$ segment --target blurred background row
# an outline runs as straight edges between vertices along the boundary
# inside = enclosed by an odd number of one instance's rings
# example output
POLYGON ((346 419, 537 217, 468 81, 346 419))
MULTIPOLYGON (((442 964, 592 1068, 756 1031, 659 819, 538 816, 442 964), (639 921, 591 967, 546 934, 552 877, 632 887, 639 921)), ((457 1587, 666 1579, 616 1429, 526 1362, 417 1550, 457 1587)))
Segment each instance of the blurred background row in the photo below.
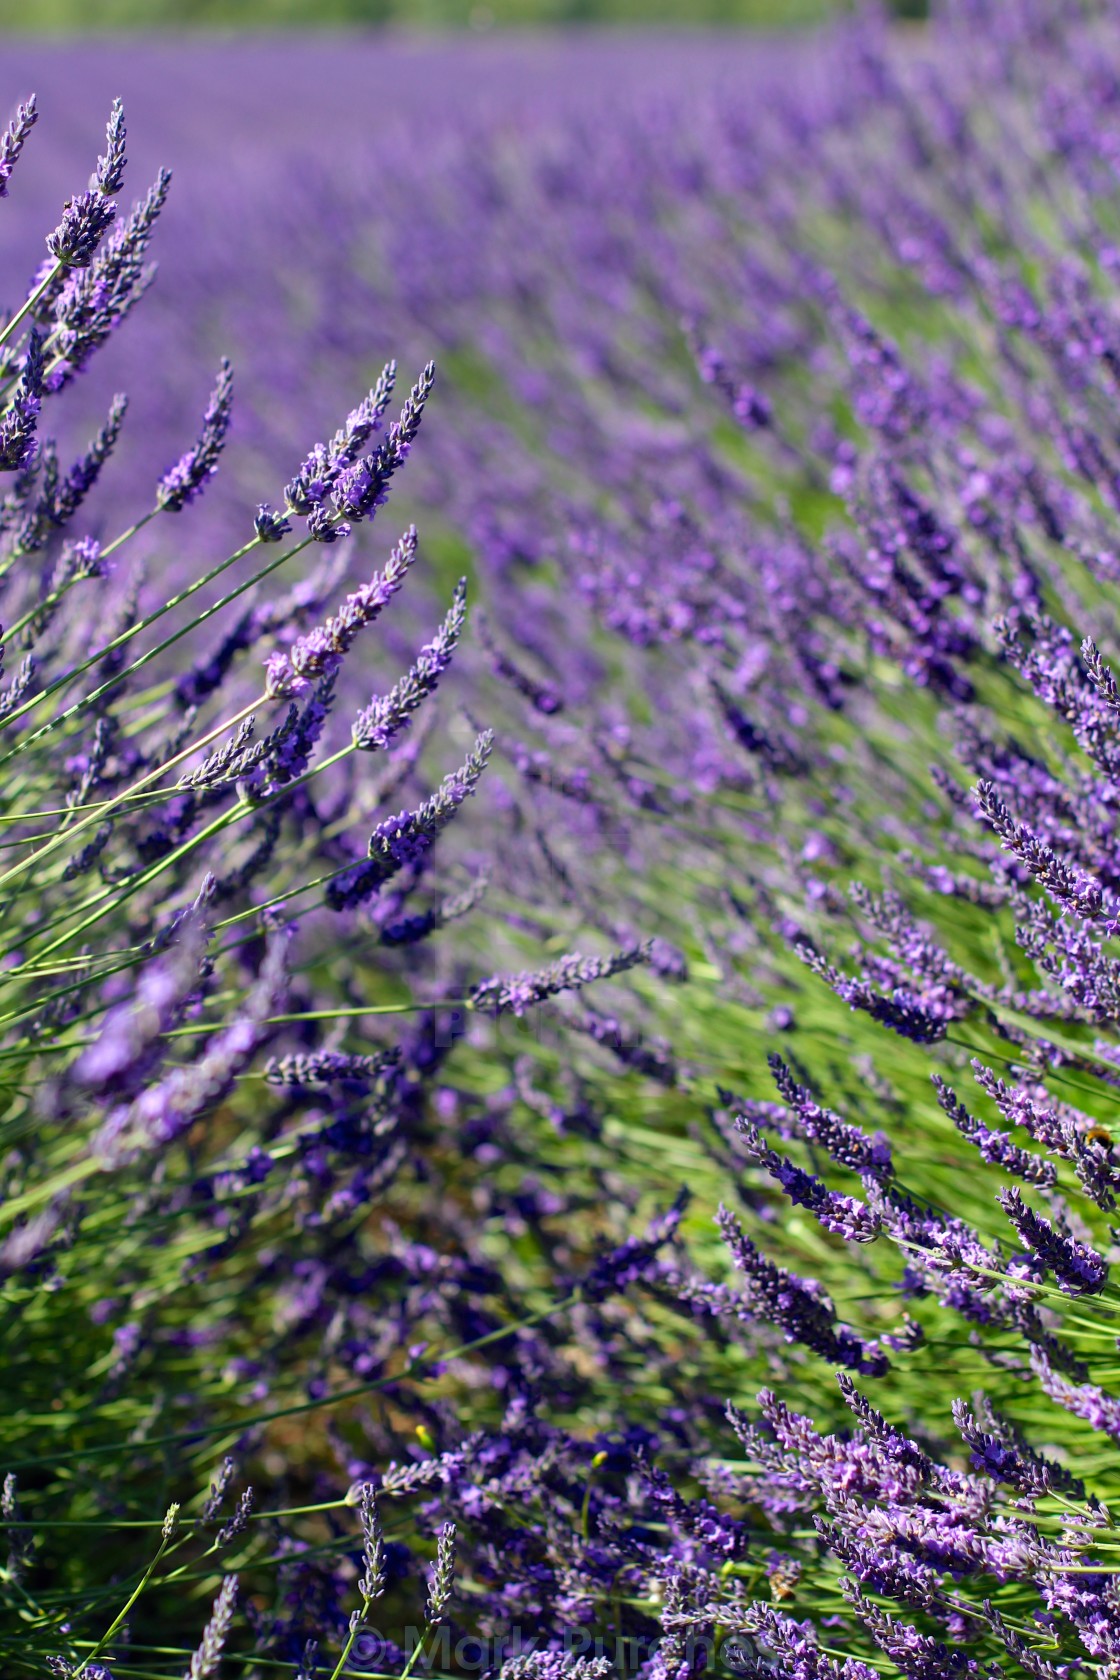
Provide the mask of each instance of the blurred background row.
MULTIPOLYGON (((0 0, 0 32, 89 34, 114 29, 144 30, 201 27, 226 30, 303 26, 392 26, 398 28, 487 30, 507 27, 620 26, 785 28, 807 26, 854 9, 849 0, 95 0, 0 0)), ((892 0, 888 10, 903 18, 920 19, 928 10, 927 0, 892 0)))

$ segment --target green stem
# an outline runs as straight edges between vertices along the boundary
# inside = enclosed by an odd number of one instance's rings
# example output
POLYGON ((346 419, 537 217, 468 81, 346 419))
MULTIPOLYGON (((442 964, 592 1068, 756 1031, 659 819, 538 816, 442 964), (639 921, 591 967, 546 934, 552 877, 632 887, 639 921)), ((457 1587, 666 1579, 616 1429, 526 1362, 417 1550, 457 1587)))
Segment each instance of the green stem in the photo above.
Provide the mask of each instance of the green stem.
POLYGON ((32 292, 21 307, 0 332, 0 345, 6 343, 29 313, 37 304, 55 280, 65 265, 57 260, 40 283, 32 292))
MULTIPOLYGON (((0 759, 0 765, 5 764, 19 752, 51 733, 85 706, 98 700, 184 636, 301 551, 312 540, 308 538, 281 555, 246 582, 207 609, 176 634, 162 642, 26 738, 0 759)), ((5 723, 14 723, 65 687, 215 579, 260 544, 260 538, 255 538, 168 601, 165 605, 122 632, 89 658, 60 677, 9 715, 5 723)))
POLYGON ((59 849, 63 845, 69 846, 76 837, 94 824, 101 822, 108 813, 118 808, 160 779, 171 769, 237 725, 250 715, 266 700, 268 696, 261 696, 230 718, 215 726, 198 740, 156 767, 137 782, 103 806, 101 810, 85 818, 72 828, 61 827, 60 831, 40 850, 22 859, 0 877, 0 890, 22 872, 59 849))
POLYGON ((133 1592, 108 1629, 73 1672, 70 1680, 79 1680, 80 1675, 110 1642, 115 1634, 124 1623, 130 1611, 145 1589, 165 1552, 171 1539, 171 1532, 165 1525, 165 1531, 157 1551, 133 1592))
POLYGON ((358 1634, 367 1621, 372 1599, 363 1599, 361 1610, 354 1616, 349 1629, 348 1636, 338 1660, 329 1680, 338 1680, 344 1671, 358 1634))

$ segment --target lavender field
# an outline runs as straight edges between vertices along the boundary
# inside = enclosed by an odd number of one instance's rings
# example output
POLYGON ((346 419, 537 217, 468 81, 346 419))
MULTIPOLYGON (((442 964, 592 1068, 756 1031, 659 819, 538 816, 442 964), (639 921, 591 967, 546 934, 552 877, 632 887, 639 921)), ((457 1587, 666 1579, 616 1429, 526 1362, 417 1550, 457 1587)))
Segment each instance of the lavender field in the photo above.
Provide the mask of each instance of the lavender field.
POLYGON ((944 1680, 1120 1680, 1120 1227, 1120 423, 1120 16, 1107 0, 944 0, 920 31, 868 11, 818 34, 6 42, 0 176, 7 279, 0 326, 0 987, 1 1675, 84 1680, 493 1675, 498 1680, 944 1680))

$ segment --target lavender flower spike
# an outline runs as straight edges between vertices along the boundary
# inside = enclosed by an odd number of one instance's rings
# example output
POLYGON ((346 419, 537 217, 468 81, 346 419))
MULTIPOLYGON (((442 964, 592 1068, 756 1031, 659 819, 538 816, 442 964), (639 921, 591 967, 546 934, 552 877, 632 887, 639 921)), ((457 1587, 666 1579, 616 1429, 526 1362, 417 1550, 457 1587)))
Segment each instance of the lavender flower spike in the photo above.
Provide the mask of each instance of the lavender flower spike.
POLYGON ((975 1676, 977 1680, 1000 1671, 991 1669, 982 1670, 974 1660, 949 1651, 945 1644, 920 1632, 911 1625, 891 1616, 872 1603, 854 1582, 841 1582, 844 1594, 880 1648, 909 1680, 947 1680, 947 1676, 975 1676))
POLYGON ((865 1243, 875 1240, 882 1228, 879 1216, 858 1199, 829 1190, 816 1176, 802 1169, 767 1145, 756 1127, 743 1116, 735 1116, 735 1126, 748 1152, 779 1184, 793 1203, 807 1208, 825 1229, 850 1241, 865 1243))
POLYGON ((968 1111, 941 1077, 935 1073, 930 1075, 939 1104, 963 1136, 976 1146, 984 1160, 1003 1167, 1014 1176, 1044 1187, 1053 1187, 1057 1180, 1057 1170, 1054 1164, 1015 1144, 1008 1134, 987 1128, 968 1111))
POLYGON ((575 953, 564 956, 543 970, 489 978, 475 985, 469 996, 470 1007, 498 1015, 509 1012, 521 1017, 530 1006, 566 990, 577 989, 596 980, 609 977, 648 960, 651 947, 649 942, 620 949, 603 958, 587 958, 575 953))
POLYGON ((232 1575, 226 1577, 215 1601, 198 1649, 192 1655, 185 1680, 209 1680, 217 1673, 232 1622, 238 1587, 238 1576, 232 1575))
MULTIPOLYGON (((1007 1427, 986 1429, 962 1399, 952 1401, 953 1420, 966 1445, 971 1449, 971 1462, 974 1469, 984 1472, 994 1480, 1008 1484, 1021 1494, 1036 1497, 1059 1490, 1072 1491, 1075 1497, 1084 1498, 1084 1488, 1062 1467, 1052 1463, 1036 1453, 1020 1439, 1010 1438, 1007 1427)), ((993 1426, 1001 1422, 988 1409, 993 1426)))
POLYGON ((336 911, 355 907, 404 867, 420 860, 466 799, 474 793, 493 748, 493 733, 488 731, 478 737, 475 746, 461 767, 443 780, 439 789, 414 811, 404 810, 378 824, 370 837, 368 859, 342 872, 327 884, 326 901, 336 911))
POLYGON ((259 503, 254 522, 254 528, 256 535, 261 542, 278 542, 292 530, 291 523, 285 514, 271 509, 267 503, 259 503))
POLYGON ((35 329, 29 336, 21 371, 9 404, 0 417, 0 471, 15 471, 30 464, 34 456, 36 425, 40 411, 44 380, 44 361, 41 337, 35 329))
POLYGON ((432 641, 424 647, 410 670, 387 695, 375 699, 355 720, 353 732, 354 745, 363 750, 385 748, 400 731, 408 725, 411 716, 435 689, 440 677, 449 665, 461 635, 466 616, 466 579, 462 577, 457 585, 452 606, 432 641))
POLYGON ((58 262, 69 268, 88 268, 104 235, 116 217, 116 205, 96 191, 86 190, 66 200, 59 225, 45 238, 48 249, 58 262))
POLYGON ((870 1137, 860 1129, 817 1103, 809 1089, 797 1083, 790 1069, 779 1055, 772 1053, 767 1058, 770 1070, 782 1099, 797 1116, 798 1132, 807 1142, 820 1144, 838 1165, 856 1173, 869 1173, 876 1178, 888 1178, 893 1170, 889 1144, 881 1131, 870 1137))
POLYGON ((198 496, 215 472, 231 419, 233 374, 229 360, 223 357, 220 362, 218 377, 203 419, 203 424, 195 444, 162 477, 157 488, 157 507, 164 511, 177 512, 198 496))
POLYGON ((429 1595, 425 1609, 425 1620, 429 1627, 434 1627, 442 1621, 452 1590, 454 1574, 456 1536, 456 1525, 452 1522, 446 1522, 441 1528, 437 1538, 437 1556, 430 1583, 429 1595))
POLYGON ((285 936, 271 935, 258 978, 247 996, 242 1012, 212 1038, 203 1054, 194 1063, 174 1067, 158 1082, 150 1085, 131 1103, 110 1110, 93 1142, 94 1153, 105 1170, 111 1170, 149 1150, 160 1150, 183 1134, 198 1116, 215 1106, 230 1090, 236 1077, 250 1061, 265 1033, 264 1022, 279 1006, 286 990, 285 936))
POLYGON ((735 1263, 747 1280, 746 1302, 752 1314, 777 1326, 790 1342, 800 1343, 833 1365, 883 1377, 891 1367, 877 1342, 864 1342, 850 1327, 837 1321, 834 1305, 824 1290, 813 1280, 803 1279, 768 1260, 745 1234, 730 1211, 721 1206, 716 1222, 735 1263))
POLYGON ((18 105, 15 113, 4 132, 0 136, 0 198, 8 197, 8 183, 23 146, 38 117, 35 96, 31 95, 25 102, 18 105))
POLYGON ((384 569, 348 597, 337 614, 294 643, 289 653, 275 651, 266 662, 266 690, 273 697, 289 697, 307 690, 314 681, 335 673, 360 630, 374 621, 399 589, 416 557, 418 540, 415 526, 410 526, 396 545, 384 569))
POLYGON ((1042 1350, 1038 1346, 1031 1348, 1030 1361, 1045 1393, 1055 1402, 1090 1424, 1092 1428, 1120 1441, 1120 1399, 1105 1394, 1099 1386, 1088 1383, 1076 1384, 1066 1379, 1057 1372, 1042 1350))
MULTIPOLYGON (((758 1635, 773 1651, 790 1665, 780 1673, 800 1680, 878 1680, 877 1671, 856 1659, 848 1659, 842 1669, 833 1659, 818 1649, 816 1632, 809 1623, 799 1623, 768 1605, 756 1602, 749 1606, 745 1626, 750 1632, 758 1635)), ((749 1676, 773 1676, 773 1680, 779 1680, 779 1670, 760 1666, 749 1676)))
POLYGON ((118 97, 113 104, 107 126, 106 143, 106 154, 98 157, 98 167, 89 185, 105 197, 110 197, 119 192, 123 183, 123 174, 127 161, 125 149, 126 135, 122 101, 118 97))
POLYGON ((393 391, 396 375, 396 362, 389 361, 365 399, 353 410, 328 444, 316 444, 303 462, 298 473, 285 487, 285 503, 290 512, 305 515, 324 502, 343 471, 353 464, 358 452, 373 433, 380 428, 381 420, 393 391))
POLYGON ((386 1582, 385 1561, 385 1545, 375 1489, 371 1483, 365 1483, 359 1488, 356 1501, 362 1533, 364 1571, 358 1582, 359 1592, 367 1605, 384 1592, 386 1582))
POLYGON ((1056 902, 1085 919, 1096 919, 1102 912, 1103 894, 1099 883, 1067 865, 1049 846, 1043 843, 1024 825, 1016 822, 991 781, 981 780, 974 789, 974 797, 981 812, 998 834, 1003 848, 1021 861, 1056 902))
POLYGON ((1062 1290, 1069 1295, 1097 1294, 1108 1281, 1108 1266, 1104 1259, 1091 1248, 1059 1230, 1048 1220, 1036 1214, 1024 1204, 1021 1194, 1016 1187, 1007 1187, 999 1191, 1000 1203, 1025 1245, 1046 1271, 1052 1272, 1062 1290))
POLYGON ((389 480, 404 462, 419 430, 423 412, 435 379, 435 365, 428 362, 401 409, 399 418, 388 427, 385 439, 371 454, 344 468, 339 474, 331 492, 332 501, 338 515, 344 519, 357 521, 370 516, 386 499, 389 480))

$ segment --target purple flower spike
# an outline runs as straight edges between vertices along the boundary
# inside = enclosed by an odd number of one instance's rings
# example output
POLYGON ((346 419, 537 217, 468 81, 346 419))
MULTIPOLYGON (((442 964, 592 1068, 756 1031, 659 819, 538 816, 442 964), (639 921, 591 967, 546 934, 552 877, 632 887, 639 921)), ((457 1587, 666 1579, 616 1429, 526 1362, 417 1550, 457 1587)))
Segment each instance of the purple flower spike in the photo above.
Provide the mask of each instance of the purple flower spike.
POLYGON ((235 1078, 249 1063, 265 1035, 265 1020, 279 1007, 286 992, 285 948, 287 936, 272 935, 258 978, 247 998, 242 1013, 214 1035, 197 1061, 171 1070, 161 1080, 148 1086, 130 1103, 109 1111, 93 1144, 93 1152, 106 1171, 151 1152, 155 1154, 183 1135, 200 1115, 214 1107, 232 1089, 235 1078))
POLYGON ((889 1143, 881 1132, 871 1137, 816 1102, 808 1088, 797 1083, 790 1069, 780 1056, 772 1052, 767 1058, 771 1073, 782 1099, 792 1111, 795 1124, 795 1134, 824 1148, 836 1164, 856 1173, 868 1173, 877 1178, 890 1178, 893 1169, 889 1143))
POLYGON ((795 946, 797 956, 827 983, 831 988, 853 1011, 860 1010, 904 1037, 918 1043, 932 1043, 944 1038, 952 1022, 966 1012, 966 1008, 953 1000, 944 986, 929 987, 919 991, 907 986, 895 986, 888 992, 881 991, 864 976, 854 977, 841 972, 807 944, 800 943, 795 946))
POLYGON ((291 523, 285 514, 272 510, 267 503, 260 503, 254 521, 254 527, 257 537, 263 542, 270 543, 279 541, 292 530, 291 523))
POLYGON ((916 1628, 891 1616, 872 1603, 855 1583, 847 1582, 843 1588, 847 1599, 878 1645, 908 1680, 957 1680, 957 1676, 985 1680, 992 1673, 958 1650, 950 1650, 944 1642, 919 1632, 916 1628))
POLYGON ((361 629, 372 623, 401 587, 417 555, 417 529, 413 525, 400 539, 384 569, 347 598, 339 612, 309 634, 296 641, 289 652, 273 652, 266 664, 266 690, 272 696, 287 697, 304 692, 317 680, 334 675, 340 668, 344 657, 361 629))
POLYGON ((0 137, 0 198, 8 197, 8 183, 23 147, 38 117, 34 94, 17 106, 15 114, 0 137))
POLYGON ((1016 822, 993 783, 984 779, 976 785, 975 797, 978 808, 999 836, 1003 847, 1024 865, 1057 903, 1086 920, 1098 919, 1104 910, 1104 894, 1099 883, 1066 863, 1050 847, 1039 840, 1026 825, 1016 822))
POLYGON ((764 1257, 742 1230, 736 1218, 725 1208, 718 1210, 717 1223, 734 1260, 747 1279, 746 1304, 751 1313, 777 1326, 791 1342, 799 1342, 835 1366, 883 1377, 890 1365, 876 1342, 864 1342, 853 1330, 837 1321, 833 1303, 817 1282, 797 1277, 764 1257))
POLYGON ((224 1580, 214 1603, 199 1646, 191 1657, 185 1680, 211 1680, 219 1671, 222 1655, 231 1629, 239 1585, 237 1575, 229 1575, 224 1580))
POLYGON ((935 1073, 931 1075, 939 1104, 963 1136, 975 1145, 984 1160, 1002 1167, 1015 1176, 1042 1187, 1053 1187, 1057 1180, 1057 1170, 1052 1162, 1046 1161, 1015 1144, 1008 1134, 990 1129, 973 1117, 939 1075, 935 1073))
POLYGON ((359 521, 370 516, 386 499, 390 479, 406 460, 419 429, 424 409, 434 383, 435 365, 429 362, 412 389, 397 420, 389 428, 384 442, 369 455, 343 468, 331 488, 331 499, 338 515, 347 520, 359 521))
POLYGON ((195 444, 162 477, 157 488, 157 506, 164 511, 178 512, 198 496, 215 473, 231 420, 233 377, 232 367, 228 359, 222 358, 216 383, 204 415, 202 428, 195 444))
POLYGON ((1031 1255, 1036 1258, 1043 1272, 1053 1274, 1062 1290, 1069 1295, 1098 1294, 1108 1281, 1109 1268, 1104 1259, 1086 1244, 1076 1240, 1027 1207, 1017 1187, 1006 1187, 999 1192, 1000 1203, 1031 1255))
POLYGON ((88 269, 69 269, 52 309, 52 331, 61 360, 50 375, 51 390, 61 389, 86 367, 95 351, 126 318, 154 278, 155 267, 144 262, 157 220, 164 206, 171 181, 170 173, 162 169, 144 198, 136 204, 127 219, 116 224, 88 269))
POLYGON ((42 340, 38 332, 34 329, 30 334, 19 378, 7 407, 0 416, 0 471, 15 471, 29 465, 34 457, 36 446, 35 440, 37 419, 40 413, 44 371, 42 340))
POLYGON ((478 983, 470 993, 470 1007, 495 1015, 511 1013, 520 1017, 532 1006, 563 991, 572 990, 624 971, 649 960, 650 944, 645 943, 618 950, 605 958, 588 958, 575 954, 567 955, 543 970, 512 975, 497 975, 478 983))
POLYGON ((1068 1380, 1055 1370, 1052 1363, 1039 1347, 1031 1350, 1031 1364, 1046 1394, 1058 1404, 1085 1421, 1094 1429, 1120 1442, 1120 1399, 1104 1393, 1099 1386, 1089 1383, 1077 1384, 1068 1380))
POLYGON ((396 378, 396 362, 390 361, 383 368, 374 386, 360 405, 348 415, 347 420, 327 445, 317 444, 302 464, 299 473, 285 487, 285 500, 289 511, 305 516, 324 502, 344 469, 352 465, 360 449, 380 427, 382 418, 392 394, 396 378))
POLYGON ((756 1127, 743 1116, 736 1116, 736 1129, 749 1155, 777 1181, 793 1203, 807 1208, 825 1229, 849 1241, 867 1243, 875 1240, 882 1228, 880 1219, 867 1205, 855 1198, 829 1190, 821 1181, 766 1145, 756 1127))
POLYGON ((463 803, 474 793, 493 749, 493 735, 489 730, 478 737, 474 749, 459 769, 445 778, 436 792, 413 811, 405 809, 378 824, 369 839, 368 860, 351 866, 328 883, 326 890, 327 903, 335 910, 354 909, 401 870, 424 859, 440 832, 454 817, 463 803))
POLYGON ((461 635, 466 616, 466 578, 457 585, 452 606, 432 641, 423 648, 411 669, 387 695, 375 699, 356 719, 353 728, 353 741, 362 750, 384 749, 410 721, 411 716, 435 689, 440 677, 450 664, 461 635))
POLYGON ((90 185, 103 196, 110 197, 119 192, 123 184, 123 174, 127 161, 125 149, 126 137, 122 102, 118 97, 113 104, 107 127, 105 156, 98 156, 98 166, 90 185))
POLYGON ((955 1400, 952 1405, 953 1419, 963 1439, 970 1449, 974 1468, 1032 1498, 1057 1492, 1065 1492, 1078 1499, 1084 1499, 1084 1489, 1081 1483, 1061 1466, 1053 1463, 1031 1449, 979 1396, 977 1402, 983 1402, 985 1414, 982 1419, 977 1417, 962 1400, 955 1400))

